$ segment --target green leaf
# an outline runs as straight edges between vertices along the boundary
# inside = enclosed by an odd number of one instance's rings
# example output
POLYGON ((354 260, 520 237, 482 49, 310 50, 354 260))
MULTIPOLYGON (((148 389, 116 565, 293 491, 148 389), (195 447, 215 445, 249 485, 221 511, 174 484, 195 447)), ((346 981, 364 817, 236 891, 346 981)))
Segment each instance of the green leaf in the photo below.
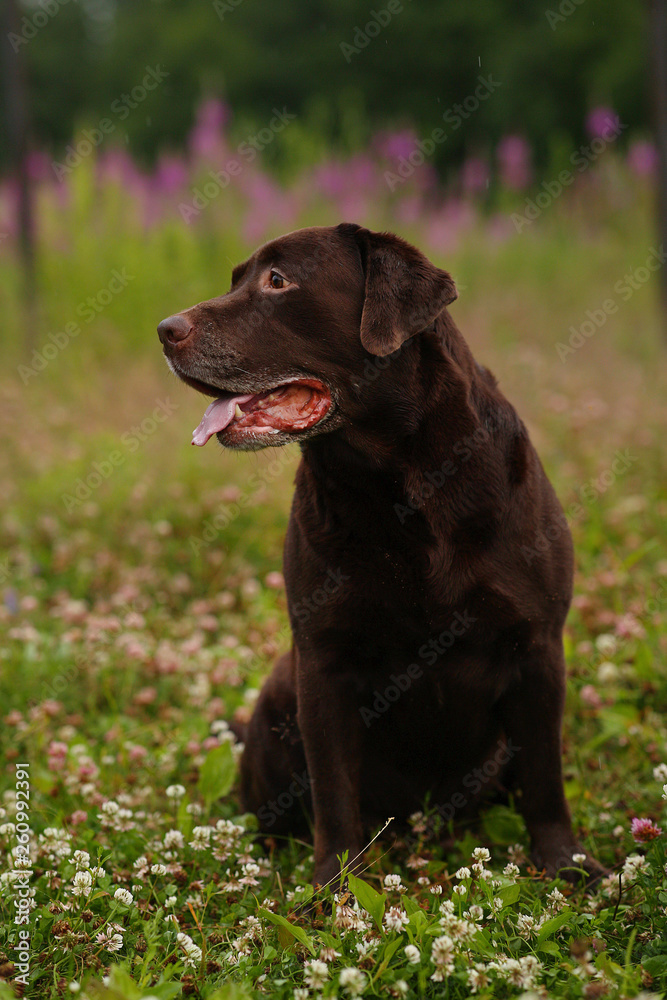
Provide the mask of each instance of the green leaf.
POLYGON ((233 784, 236 773, 236 765, 234 760, 230 743, 226 742, 208 752, 200 771, 198 787, 205 800, 208 810, 214 801, 228 794, 233 784))
POLYGON ((406 894, 401 897, 401 901, 408 916, 412 917, 416 913, 422 913, 421 908, 416 900, 406 894))
POLYGON ((288 945, 282 943, 287 939, 286 934, 290 935, 309 950, 313 956, 315 953, 315 948, 312 940, 301 927, 292 924, 285 918, 266 909, 260 907, 258 911, 260 916, 272 923, 279 929, 279 939, 284 948, 288 945), (284 932, 281 938, 280 929, 284 932))
POLYGON ((206 996, 206 1000, 251 1000, 251 994, 247 992, 242 984, 234 983, 228 983, 223 986, 211 994, 206 996))
POLYGON ((387 943, 387 944, 384 950, 382 962, 377 967, 374 971, 373 975, 376 982, 381 979, 388 966, 391 959, 400 946, 403 944, 403 940, 402 936, 398 936, 397 938, 387 943))
POLYGON ((571 913, 568 911, 559 914, 550 919, 543 924, 538 935, 537 940, 538 946, 545 940, 553 934, 559 929, 571 920, 571 913))
POLYGON ((364 881, 352 875, 348 875, 348 880, 349 888, 359 903, 371 916, 380 930, 382 929, 382 922, 385 910, 386 900, 386 896, 379 893, 364 881))
POLYGON ((472 939, 476 946, 478 951, 490 958, 492 958, 496 952, 496 949, 491 945, 490 936, 488 930, 483 930, 479 929, 472 939))
POLYGON ((561 954, 560 950, 555 942, 547 940, 540 943, 538 942, 536 946, 539 952, 548 954, 560 958, 561 954))
POLYGON ((517 902, 520 896, 521 889, 519 884, 515 883, 506 886, 500 889, 497 894, 497 898, 501 899, 503 903, 503 908, 512 905, 517 902))
POLYGON ((659 955, 646 958, 641 960, 641 963, 646 972, 653 977, 661 976, 667 972, 667 955, 659 955))
POLYGON ((520 842, 525 838, 526 832, 525 825, 518 813, 506 806, 499 805, 488 808, 483 817, 483 825, 487 838, 498 844, 507 845, 520 842))

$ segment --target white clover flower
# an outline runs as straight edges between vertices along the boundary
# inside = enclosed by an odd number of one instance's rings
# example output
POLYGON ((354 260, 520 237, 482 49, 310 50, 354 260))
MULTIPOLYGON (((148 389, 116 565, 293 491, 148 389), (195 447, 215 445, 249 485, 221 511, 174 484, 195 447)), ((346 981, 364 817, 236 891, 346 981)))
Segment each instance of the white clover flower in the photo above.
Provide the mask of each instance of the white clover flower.
POLYGON ((123 947, 123 939, 120 933, 109 934, 108 932, 100 932, 96 937, 96 942, 108 951, 112 953, 118 952, 123 947))
POLYGON ((0 836, 7 837, 12 837, 15 831, 15 824, 12 822, 6 822, 0 826, 0 836))
POLYGON ((477 862, 487 863, 491 860, 491 856, 490 852, 487 848, 483 847, 478 847, 473 850, 472 855, 473 859, 477 862))
POLYGON ((186 806, 186 813, 197 816, 202 815, 203 811, 202 806, 198 803, 194 802, 190 803, 186 806))
POLYGON ((617 665, 608 660, 600 663, 597 669, 597 677, 600 683, 613 683, 619 677, 619 671, 617 665))
POLYGON ((409 989, 409 985, 404 979, 400 979, 395 981, 391 990, 392 995, 399 996, 407 996, 409 989))
POLYGON ((114 894, 114 898, 125 905, 130 906, 134 902, 134 898, 131 892, 124 888, 119 887, 115 890, 114 894))
POLYGON ((504 875, 509 878, 515 878, 519 876, 520 870, 516 864, 509 862, 502 871, 504 875))
POLYGON ((498 914, 503 908, 503 899, 496 897, 491 900, 491 909, 494 914, 498 914))
POLYGON ((431 960, 436 967, 436 971, 432 974, 431 979, 435 981, 443 981, 446 975, 450 975, 454 970, 454 965, 453 961, 454 953, 454 941, 447 935, 443 935, 433 941, 431 952, 431 960))
POLYGON ((308 989, 303 987, 298 987, 294 989, 293 996, 293 1000, 308 1000, 310 994, 308 989))
POLYGON ((226 720, 222 719, 216 719, 211 722, 210 726, 210 730, 213 735, 217 735, 221 733, 229 731, 229 724, 226 720))
POLYGON ((320 960, 329 963, 335 960, 335 958, 340 957, 341 953, 337 951, 332 947, 323 947, 320 952, 319 957, 320 960))
POLYGON ((118 803, 113 800, 106 800, 100 807, 101 812, 107 816, 111 816, 117 814, 120 809, 118 803))
POLYGON ((516 918, 516 927, 520 936, 527 938, 535 931, 535 920, 531 915, 523 914, 518 914, 516 918))
POLYGON ((664 784, 663 787, 662 799, 667 800, 667 784, 664 784))
POLYGON ((476 922, 483 920, 483 910, 481 906, 477 904, 473 904, 465 913, 464 916, 470 920, 476 922))
POLYGON ((324 962, 316 959, 305 962, 304 971, 304 979, 307 985, 312 989, 316 989, 321 988, 325 984, 329 977, 329 972, 328 965, 324 962))
POLYGON ((77 869, 90 868, 90 856, 88 852, 81 850, 77 850, 72 854, 72 859, 74 862, 77 869))
POLYGON ((90 869, 91 875, 96 879, 100 879, 105 877, 107 873, 103 867, 99 866, 95 866, 90 869))
POLYGON ((201 948, 197 945, 188 934, 181 932, 177 934, 177 941, 181 946, 185 952, 185 957, 184 961, 185 965, 194 968, 201 962, 202 956, 201 948))
POLYGON ((384 888, 400 891, 402 891, 406 888, 402 885, 400 874, 387 874, 384 879, 384 888))
POLYGON ((562 909, 566 902, 563 894, 555 887, 546 897, 549 903, 550 908, 555 911, 562 909))
POLYGON ((150 869, 151 874, 156 875, 163 876, 167 874, 167 869, 165 865, 161 864, 153 864, 150 869))
POLYGON ((164 836, 163 842, 166 849, 181 849, 184 845, 184 838, 182 833, 179 830, 173 829, 166 832, 164 836))
POLYGON ((667 782, 667 763, 661 763, 653 768, 653 776, 656 781, 660 783, 667 782))
POLYGON ((166 897, 164 904, 166 908, 172 908, 176 905, 177 901, 177 897, 174 895, 166 897))
POLYGON ((582 865, 586 860, 586 853, 573 853, 572 858, 573 862, 578 865, 582 865))
POLYGON ((80 984, 75 979, 68 984, 68 988, 70 992, 74 993, 78 993, 81 988, 80 984))
POLYGON ((75 873, 73 880, 72 894, 76 896, 89 896, 92 888, 93 878, 91 874, 87 871, 79 871, 75 873))
POLYGON ((189 842, 189 846, 194 850, 200 851, 208 848, 212 832, 212 828, 209 826, 195 826, 192 832, 192 840, 189 842))
POLYGON ((642 855, 636 854, 627 857, 623 868, 623 880, 629 882, 635 881, 638 872, 646 870, 648 866, 646 860, 642 855))
POLYGON ((420 950, 414 945, 410 944, 405 947, 404 952, 409 963, 412 964, 419 964, 421 956, 420 950))
POLYGON ((404 910, 400 907, 396 906, 392 906, 387 912, 384 917, 384 923, 386 931, 402 932, 404 928, 409 922, 409 918, 404 910))
POLYGON ((441 895, 443 890, 441 885, 434 885, 430 887, 430 893, 434 895, 441 895))
POLYGON ((167 787, 165 793, 167 797, 175 799, 179 799, 183 797, 186 793, 185 787, 180 784, 175 784, 167 787))
MULTIPOLYGON (((13 864, 15 869, 26 870, 31 869, 32 865, 31 858, 21 852, 21 853, 14 856, 13 864)), ((18 848, 14 848, 12 855, 18 850, 18 848)))
POLYGON ((471 878, 471 872, 470 868, 464 866, 464 867, 459 868, 455 874, 455 877, 460 880, 471 878))
POLYGON ((361 995, 366 987, 367 983, 367 975, 361 970, 354 967, 346 967, 341 970, 339 977, 339 983, 351 997, 357 997, 361 995))
POLYGON ((595 643, 596 649, 605 656, 610 656, 614 654, 617 648, 617 642, 616 637, 612 634, 602 634, 596 637, 595 643))
POLYGON ((468 971, 468 985, 470 988, 472 994, 477 993, 479 989, 483 989, 489 985, 490 981, 489 977, 486 972, 484 965, 480 963, 475 968, 468 971))
POLYGON ((453 892, 461 896, 467 894, 467 889, 465 885, 459 884, 453 888, 453 892))

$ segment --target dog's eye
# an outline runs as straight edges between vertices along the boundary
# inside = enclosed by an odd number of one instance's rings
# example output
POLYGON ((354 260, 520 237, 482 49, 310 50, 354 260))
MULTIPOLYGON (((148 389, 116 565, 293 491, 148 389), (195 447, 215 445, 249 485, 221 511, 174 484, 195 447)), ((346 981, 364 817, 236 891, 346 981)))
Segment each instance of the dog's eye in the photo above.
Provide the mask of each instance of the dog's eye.
POLYGON ((272 288, 276 289, 280 289, 284 287, 286 283, 284 278, 277 272, 272 270, 269 277, 269 283, 272 288))

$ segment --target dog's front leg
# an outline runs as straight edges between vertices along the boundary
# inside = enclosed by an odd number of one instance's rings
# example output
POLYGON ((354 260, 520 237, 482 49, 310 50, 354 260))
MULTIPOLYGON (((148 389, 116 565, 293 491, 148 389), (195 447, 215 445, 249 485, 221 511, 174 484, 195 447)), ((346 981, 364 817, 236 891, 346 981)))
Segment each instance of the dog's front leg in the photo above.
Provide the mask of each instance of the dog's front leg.
POLYGON ((335 879, 340 871, 339 857, 347 851, 348 867, 352 870, 360 865, 363 840, 360 805, 361 721, 351 693, 345 685, 342 672, 321 663, 313 651, 297 651, 297 688, 298 722, 303 741, 310 780, 314 817, 314 884, 323 886, 335 879))
POLYGON ((565 662, 561 643, 556 641, 536 648, 526 655, 520 664, 520 681, 505 697, 501 705, 501 717, 508 740, 508 751, 512 757, 511 770, 520 793, 518 803, 531 838, 531 853, 534 864, 552 877, 558 874, 575 881, 580 878, 574 869, 583 867, 592 877, 602 874, 605 870, 579 846, 572 829, 570 814, 564 793, 561 756, 561 731, 565 694, 565 662), (574 861, 573 855, 583 855, 585 859, 574 861))

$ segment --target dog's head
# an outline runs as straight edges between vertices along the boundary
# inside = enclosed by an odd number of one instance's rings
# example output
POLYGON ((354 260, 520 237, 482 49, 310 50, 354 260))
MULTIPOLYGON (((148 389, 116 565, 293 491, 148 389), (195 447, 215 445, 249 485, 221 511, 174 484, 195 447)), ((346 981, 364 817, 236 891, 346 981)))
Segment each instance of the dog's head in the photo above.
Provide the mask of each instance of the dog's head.
POLYGON ((204 445, 214 433, 226 447, 248 450, 284 444, 334 430, 359 415, 367 416, 374 409, 372 396, 382 395, 382 381, 388 379, 385 361, 370 378, 368 364, 399 351, 407 340, 430 327, 446 305, 457 297, 451 275, 435 267, 420 251, 393 234, 373 232, 350 223, 335 227, 302 229, 267 243, 233 271, 230 291, 161 321, 157 329, 169 365, 182 380, 213 399, 193 437, 193 444, 204 445))

